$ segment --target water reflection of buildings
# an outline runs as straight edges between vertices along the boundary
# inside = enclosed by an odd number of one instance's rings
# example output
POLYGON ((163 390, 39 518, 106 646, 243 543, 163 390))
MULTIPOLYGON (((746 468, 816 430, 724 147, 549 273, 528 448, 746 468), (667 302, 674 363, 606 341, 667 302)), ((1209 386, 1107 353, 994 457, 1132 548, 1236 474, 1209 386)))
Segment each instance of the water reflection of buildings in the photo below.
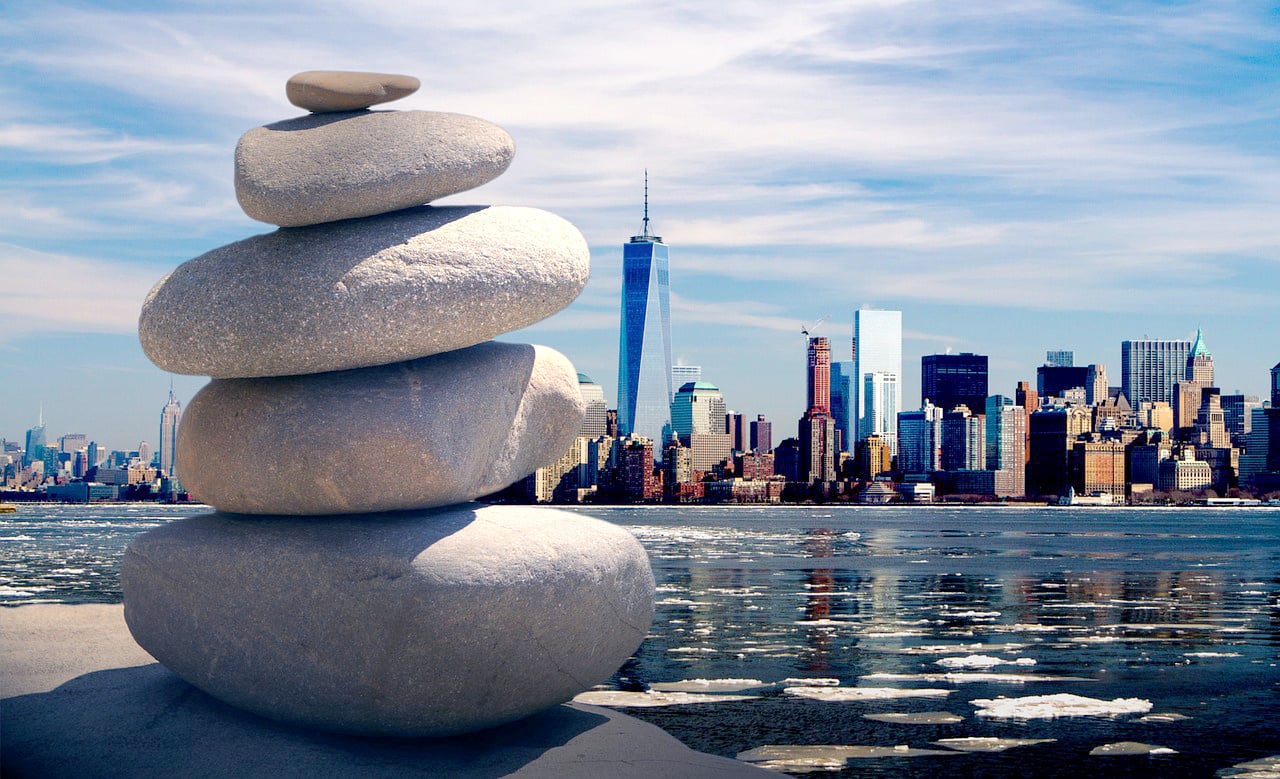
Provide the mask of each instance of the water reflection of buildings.
MULTIPOLYGON (((808 569, 806 576, 807 597, 804 612, 806 621, 811 622, 830 620, 831 606, 832 595, 835 591, 835 578, 830 568, 808 569)), ((811 650, 804 668, 810 672, 824 672, 829 670, 832 630, 831 625, 820 624, 809 626, 806 640, 811 650)), ((835 531, 830 529, 812 529, 805 532, 807 537, 804 543, 805 555, 811 559, 825 559, 834 557, 832 541, 835 531)))

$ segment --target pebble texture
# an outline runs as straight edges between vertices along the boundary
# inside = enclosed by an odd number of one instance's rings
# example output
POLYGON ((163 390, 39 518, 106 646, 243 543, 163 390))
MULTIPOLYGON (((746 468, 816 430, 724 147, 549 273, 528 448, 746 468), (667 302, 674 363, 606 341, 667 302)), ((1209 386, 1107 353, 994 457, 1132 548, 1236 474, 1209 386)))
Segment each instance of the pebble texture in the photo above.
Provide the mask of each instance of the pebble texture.
POLYGON ((363 112, 307 115, 250 130, 241 137, 235 152, 235 188, 241 207, 251 218, 281 226, 301 226, 378 214, 419 205, 485 184, 505 172, 514 154, 514 141, 502 128, 481 119, 459 114, 417 111, 363 112))
POLYGON ((176 521, 138 537, 126 551, 121 570, 126 622, 138 643, 172 671, 216 698, 270 718, 339 732, 408 736, 439 736, 481 729, 525 717, 606 679, 642 641, 652 620, 654 581, 644 550, 628 532, 610 523, 551 509, 467 504, 432 512, 308 520, 292 518, 265 520, 214 514, 176 521))
POLYGON ((545 211, 516 207, 423 207, 377 217, 300 229, 280 230, 223 246, 183 264, 154 286, 143 305, 138 329, 144 351, 155 364, 169 372, 228 378, 315 373, 391 363, 466 347, 544 319, 571 303, 589 279, 589 250, 583 237, 569 222, 545 211))
POLYGON ((558 458, 570 446, 580 427, 585 409, 573 366, 563 355, 547 347, 493 342, 418 360, 344 372, 261 379, 214 380, 200 390, 185 410, 177 439, 176 466, 185 486, 198 501, 236 513, 317 515, 423 508, 465 501, 497 491, 558 458))
POLYGON ((315 112, 353 111, 400 99, 416 92, 421 84, 417 78, 406 75, 348 71, 306 71, 294 75, 286 83, 286 96, 293 105, 315 112))

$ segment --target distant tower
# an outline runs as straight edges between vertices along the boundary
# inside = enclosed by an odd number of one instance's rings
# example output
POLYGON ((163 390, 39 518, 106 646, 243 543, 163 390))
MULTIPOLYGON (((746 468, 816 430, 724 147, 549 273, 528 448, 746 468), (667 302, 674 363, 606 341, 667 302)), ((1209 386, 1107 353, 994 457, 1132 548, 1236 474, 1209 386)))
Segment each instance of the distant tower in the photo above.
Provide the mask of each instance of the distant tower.
POLYGON ((824 337, 810 337, 807 346, 807 409, 798 426, 798 439, 800 446, 800 480, 807 483, 835 481, 836 475, 837 436, 835 420, 830 414, 830 352, 828 339, 824 337))
MULTIPOLYGON (((903 375, 902 360, 902 311, 892 310, 859 309, 854 312, 854 325, 852 395, 850 402, 850 436, 858 441, 872 435, 896 438, 896 418, 887 417, 879 429, 868 423, 866 413, 867 405, 862 394, 868 374, 879 372, 894 375, 900 379, 903 375)), ((900 380, 895 388, 894 409, 902 409, 902 386, 900 380)), ((854 442, 850 442, 848 448, 852 452, 854 442)))
POLYGON ((824 337, 810 337, 808 343, 807 386, 807 401, 806 410, 830 413, 830 352, 828 339, 824 337))
POLYGON ((1198 327, 1196 338, 1187 359, 1186 368, 1186 379, 1197 384, 1201 387, 1210 387, 1215 386, 1214 366, 1212 356, 1204 344, 1202 330, 1198 327))
POLYGON ((161 471, 171 478, 176 478, 175 465, 174 461, 175 457, 177 432, 182 413, 182 409, 174 394, 171 382, 168 401, 162 410, 160 425, 159 454, 161 471))
POLYGON ((1280 363, 1277 363, 1271 370, 1271 387, 1270 394, 1271 404, 1273 408, 1280 408, 1280 363))
POLYGON ((579 436, 589 438, 596 438, 607 435, 607 408, 604 393, 601 386, 582 373, 578 373, 579 389, 586 406, 586 411, 579 436))
POLYGON ((988 392, 988 356, 965 352, 958 354, 938 354, 922 356, 921 393, 922 404, 927 399, 946 412, 959 405, 967 406, 972 413, 975 408, 984 410, 988 392))
POLYGON ((1161 402, 1172 405, 1175 401, 1174 385, 1186 379, 1187 365, 1191 354, 1192 342, 1184 340, 1154 340, 1146 339, 1122 341, 1121 370, 1122 389, 1126 397, 1135 408, 1146 402, 1161 402))
POLYGON ((647 172, 646 170, 643 230, 623 246, 623 285, 622 289, 618 381, 618 425, 620 434, 644 436, 655 442, 651 452, 659 456, 670 429, 670 408, 673 398, 669 290, 668 248, 659 236, 650 235, 649 228, 647 172))
POLYGON ((1074 363, 1074 353, 1070 350, 1051 350, 1046 352, 1046 365, 1054 367, 1073 367, 1074 363))

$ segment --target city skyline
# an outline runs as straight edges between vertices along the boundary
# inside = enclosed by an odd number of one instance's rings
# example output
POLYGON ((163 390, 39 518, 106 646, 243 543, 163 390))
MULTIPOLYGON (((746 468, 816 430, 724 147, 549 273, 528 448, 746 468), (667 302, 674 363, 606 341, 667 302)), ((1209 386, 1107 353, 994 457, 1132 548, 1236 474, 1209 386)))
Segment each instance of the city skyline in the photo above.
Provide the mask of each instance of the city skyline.
MULTIPOLYGON (((557 347, 615 398, 622 240, 635 229, 643 169, 651 170, 654 226, 671 247, 672 359, 699 365, 733 410, 781 422, 802 414, 804 365, 795 348, 802 324, 830 317, 816 333, 829 338, 837 361, 852 334, 850 312, 864 306, 903 311, 903 408, 919 395, 915 366, 923 354, 969 351, 990 355, 990 391, 1010 395, 1052 349, 1072 349, 1078 365, 1104 364, 1119 384, 1122 340, 1189 340, 1203 326, 1223 389, 1264 396, 1275 355, 1263 338, 1280 330, 1279 154, 1274 145, 1280 21, 1271 9, 1213 5, 994 4, 978 12, 945 4, 797 4, 784 14, 761 6, 688 5, 658 13, 639 3, 593 13, 565 2, 498 12, 440 4, 373 12, 359 4, 150 8, 125 4, 104 8, 48 5, 14 9, 4 30, 6 123, 1 126, 0 289, 0 435, 19 438, 44 404, 50 434, 87 431, 117 449, 151 439, 170 378, 143 358, 134 331, 142 297, 176 263, 268 228, 245 218, 233 201, 230 150, 242 131, 295 114, 277 85, 291 73, 314 66, 416 73, 425 86, 403 106, 485 116, 511 131, 519 150, 507 175, 450 203, 521 203, 557 212, 580 227, 592 248, 592 281, 569 310, 505 338, 557 347), (638 26, 665 41, 662 60, 616 43, 638 26)), ((206 379, 177 376, 174 392, 185 404, 206 379)))

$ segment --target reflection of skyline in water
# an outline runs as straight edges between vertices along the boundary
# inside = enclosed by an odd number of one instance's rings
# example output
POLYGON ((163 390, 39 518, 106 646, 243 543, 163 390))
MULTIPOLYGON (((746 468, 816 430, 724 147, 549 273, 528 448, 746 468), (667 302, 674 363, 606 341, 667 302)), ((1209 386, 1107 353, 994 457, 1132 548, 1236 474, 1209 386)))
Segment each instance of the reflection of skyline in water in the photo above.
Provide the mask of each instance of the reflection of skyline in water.
MULTIPOLYGON (((945 771, 962 775, 1000 775, 1016 764, 1029 775, 1069 775, 1089 766, 1108 775, 1205 775, 1247 759, 1280 753, 1274 718, 1280 710, 1278 512, 1066 511, 1045 509, 945 510, 823 509, 583 510, 624 524, 642 540, 652 557, 659 586, 659 605, 652 634, 626 670, 634 690, 654 683, 696 679, 755 679, 764 684, 750 701, 627 711, 670 730, 695 747, 728 755, 767 744, 866 745, 928 747, 931 739, 976 736, 1058 739, 1000 755, 966 755, 964 767, 949 759, 945 771), (1163 724, 1132 717, 1016 721, 977 718, 972 700, 1056 694, 1151 700, 1154 713, 1188 716, 1163 724), (836 703, 790 697, 775 683, 807 676, 839 679, 840 686, 947 690, 945 697, 836 703), (1180 756, 1143 757, 1143 767, 1081 764, 1091 748, 1114 741, 1139 741, 1178 749, 1180 756), (962 724, 920 726, 868 721, 863 714, 944 711, 964 717, 962 724)), ((857 775, 905 775, 931 771, 928 757, 854 761, 857 775)))

